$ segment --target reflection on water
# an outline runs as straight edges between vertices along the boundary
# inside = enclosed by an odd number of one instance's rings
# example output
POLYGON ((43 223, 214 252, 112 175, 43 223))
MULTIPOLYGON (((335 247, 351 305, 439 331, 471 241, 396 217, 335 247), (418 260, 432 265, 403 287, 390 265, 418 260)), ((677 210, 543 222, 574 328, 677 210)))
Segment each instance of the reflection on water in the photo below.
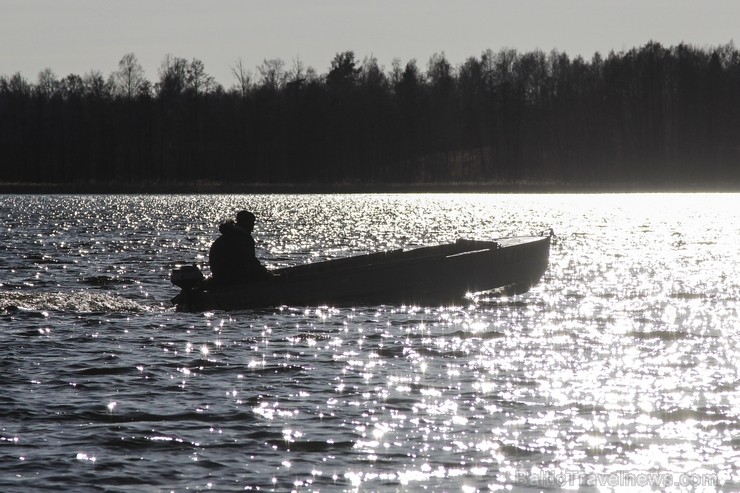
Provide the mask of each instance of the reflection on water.
POLYGON ((740 488, 738 303, 740 298, 739 195, 437 195, 281 196, 1 196, 0 299, 3 399, 0 403, 0 469, 4 492, 96 486, 123 490, 306 491, 427 489, 433 491, 558 490, 562 487, 592 491, 651 490, 732 491, 740 488), (174 314, 167 300, 176 293, 167 280, 170 268, 178 261, 204 261, 219 222, 245 206, 257 212, 258 255, 272 267, 395 248, 454 241, 458 237, 485 239, 554 229, 558 236, 543 283, 521 297, 487 299, 463 307, 285 307, 275 310, 174 314))

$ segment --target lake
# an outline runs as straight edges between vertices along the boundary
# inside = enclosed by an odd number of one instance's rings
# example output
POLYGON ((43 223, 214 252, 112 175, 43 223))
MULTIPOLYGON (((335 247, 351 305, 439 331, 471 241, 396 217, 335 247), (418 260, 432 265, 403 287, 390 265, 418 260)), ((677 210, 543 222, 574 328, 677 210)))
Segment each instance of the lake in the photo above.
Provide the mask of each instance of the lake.
POLYGON ((740 194, 598 194, 592 195, 372 194, 364 195, 0 195, 0 383, 0 491, 50 491, 528 491, 740 490, 740 194), (545 277, 528 293, 510 297, 482 297, 473 304, 451 307, 382 306, 298 307, 193 314, 175 313, 169 301, 178 292, 169 282, 170 269, 178 262, 205 263, 219 223, 243 208, 255 211, 258 256, 271 268, 384 250, 450 242, 458 238, 485 239, 554 230, 556 236, 545 277))

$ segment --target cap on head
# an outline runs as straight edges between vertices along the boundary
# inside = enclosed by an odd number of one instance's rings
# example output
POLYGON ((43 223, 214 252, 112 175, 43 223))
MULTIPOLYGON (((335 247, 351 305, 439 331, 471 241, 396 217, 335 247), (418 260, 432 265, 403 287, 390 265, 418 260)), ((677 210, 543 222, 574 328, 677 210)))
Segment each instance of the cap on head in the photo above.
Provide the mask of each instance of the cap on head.
POLYGON ((254 214, 249 211, 243 210, 238 212, 236 216, 236 221, 238 225, 243 226, 247 225, 251 227, 255 224, 256 218, 254 214))

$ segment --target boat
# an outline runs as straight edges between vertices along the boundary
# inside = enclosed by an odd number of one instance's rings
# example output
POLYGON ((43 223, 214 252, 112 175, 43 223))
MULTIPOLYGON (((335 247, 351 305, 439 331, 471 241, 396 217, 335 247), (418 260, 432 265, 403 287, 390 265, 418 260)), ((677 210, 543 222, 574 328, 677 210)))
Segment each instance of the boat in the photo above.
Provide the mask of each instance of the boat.
POLYGON ((362 306, 391 304, 421 306, 459 305, 469 294, 505 288, 508 292, 523 293, 539 282, 548 265, 551 239, 549 235, 500 238, 493 241, 459 239, 452 243, 406 250, 402 249, 324 261, 270 270, 270 278, 234 286, 219 286, 205 277, 196 265, 177 266, 172 272, 171 281, 182 290, 172 301, 178 311, 198 312, 212 310, 234 310, 286 306, 362 306))

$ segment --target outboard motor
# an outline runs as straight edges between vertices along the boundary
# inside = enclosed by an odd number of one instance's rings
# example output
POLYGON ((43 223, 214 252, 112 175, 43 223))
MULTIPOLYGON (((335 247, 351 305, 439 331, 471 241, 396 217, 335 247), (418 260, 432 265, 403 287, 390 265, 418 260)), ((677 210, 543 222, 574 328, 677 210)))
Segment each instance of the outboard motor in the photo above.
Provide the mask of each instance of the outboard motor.
POLYGON ((179 266, 174 269, 171 274, 171 282, 175 285, 179 287, 184 291, 188 291, 203 283, 204 277, 200 269, 195 265, 186 265, 184 266, 179 266))

